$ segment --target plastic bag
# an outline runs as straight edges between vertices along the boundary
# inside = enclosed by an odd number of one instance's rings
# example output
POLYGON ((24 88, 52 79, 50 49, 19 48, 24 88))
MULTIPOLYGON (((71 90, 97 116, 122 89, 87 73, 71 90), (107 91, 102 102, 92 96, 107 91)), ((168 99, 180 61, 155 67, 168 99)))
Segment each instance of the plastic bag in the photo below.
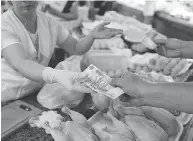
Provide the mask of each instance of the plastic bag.
MULTIPOLYGON (((38 94, 37 99, 40 104, 49 109, 52 109, 61 108, 66 105, 67 107, 71 108, 75 107, 82 101, 84 97, 84 93, 76 92, 67 90, 67 89, 56 83, 52 84, 45 84, 38 94)), ((80 61, 82 57, 80 56, 73 56, 64 61, 59 63, 56 67, 56 69, 65 70, 75 71, 79 71, 80 73, 80 61)))

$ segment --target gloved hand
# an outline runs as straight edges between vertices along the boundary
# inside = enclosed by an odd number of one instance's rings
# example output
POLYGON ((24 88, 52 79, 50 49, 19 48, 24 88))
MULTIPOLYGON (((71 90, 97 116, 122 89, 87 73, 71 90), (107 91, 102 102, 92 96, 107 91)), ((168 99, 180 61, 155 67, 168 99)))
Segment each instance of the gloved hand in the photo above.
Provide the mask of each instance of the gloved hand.
POLYGON ((67 89, 67 90, 80 92, 85 93, 92 93, 93 91, 85 85, 82 82, 87 78, 87 74, 86 74, 82 72, 74 72, 65 70, 61 70, 53 69, 49 67, 47 67, 43 70, 42 75, 42 77, 45 82, 48 83, 58 83, 67 89))

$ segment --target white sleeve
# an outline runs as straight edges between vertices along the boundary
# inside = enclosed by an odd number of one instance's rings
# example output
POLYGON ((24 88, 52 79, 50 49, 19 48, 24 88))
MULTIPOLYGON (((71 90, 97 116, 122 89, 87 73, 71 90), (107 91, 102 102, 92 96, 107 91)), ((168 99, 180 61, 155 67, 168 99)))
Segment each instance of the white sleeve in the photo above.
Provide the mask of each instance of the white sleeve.
POLYGON ((20 43, 20 39, 16 36, 18 35, 15 35, 9 31, 4 29, 1 29, 1 51, 7 47, 14 44, 19 43, 20 43))

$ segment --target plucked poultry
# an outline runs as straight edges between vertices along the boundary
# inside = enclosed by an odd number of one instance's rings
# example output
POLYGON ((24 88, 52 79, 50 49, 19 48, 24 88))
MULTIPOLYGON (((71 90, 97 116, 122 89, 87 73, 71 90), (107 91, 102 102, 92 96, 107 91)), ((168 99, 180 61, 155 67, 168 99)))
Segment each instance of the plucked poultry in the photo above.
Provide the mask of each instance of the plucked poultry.
POLYGON ((94 42, 91 48, 94 50, 95 49, 105 49, 114 48, 118 48, 122 49, 126 47, 126 45, 123 40, 124 39, 122 39, 119 37, 113 37, 115 38, 107 39, 102 39, 98 40, 100 39, 94 41, 94 42))
POLYGON ((178 125, 176 120, 173 115, 162 109, 147 107, 135 108, 137 107, 124 107, 119 105, 114 108, 112 100, 108 109, 104 109, 100 111, 91 119, 87 120, 84 116, 77 112, 71 110, 66 107, 62 107, 62 112, 70 116, 72 120, 68 120, 60 115, 54 111, 43 112, 39 117, 32 118, 29 122, 32 127, 44 128, 47 134, 51 134, 55 141, 82 141, 80 140, 89 141, 166 141, 173 138, 179 131, 178 125))
MULTIPOLYGON (((93 124, 92 122, 88 122, 92 125, 93 130, 95 134, 100 140, 101 141, 136 141, 136 137, 134 132, 125 124, 114 117, 114 115, 110 112, 103 112, 106 110, 102 110, 95 118, 93 124)), ((112 106, 112 102, 111 102, 110 106, 111 107, 112 106)), ((110 111, 112 111, 111 109, 110 111)))
POLYGON ((99 141, 99 140, 93 133, 88 123, 87 124, 87 120, 84 116, 77 112, 71 110, 66 107, 64 107, 61 111, 69 115, 72 119, 72 121, 65 121, 66 119, 60 115, 53 111, 45 112, 43 112, 41 116, 34 118, 31 119, 29 123, 33 127, 37 126, 35 127, 44 128, 46 131, 46 133, 51 134, 55 141, 99 141))
POLYGON ((182 74, 187 72, 192 64, 191 62, 186 59, 174 58, 167 58, 163 56, 161 56, 157 54, 150 53, 146 53, 142 55, 138 54, 134 55, 129 61, 129 70, 133 72, 137 72, 137 73, 141 71, 142 70, 145 72, 152 72, 152 71, 165 75, 170 76, 173 78, 175 78, 181 75, 182 74))
POLYGON ((121 139, 125 140, 140 141, 166 141, 173 138, 179 131, 179 129, 177 125, 177 120, 168 112, 164 110, 155 108, 147 107, 135 108, 137 107, 124 107, 119 105, 114 109, 112 105, 111 105, 108 112, 101 111, 92 119, 88 122, 93 125, 92 126, 94 130, 94 133, 103 141, 109 141, 114 138, 113 137, 122 134, 120 135, 125 137, 127 138, 119 138, 120 141, 121 139), (130 135, 128 136, 126 137, 126 135, 130 135))

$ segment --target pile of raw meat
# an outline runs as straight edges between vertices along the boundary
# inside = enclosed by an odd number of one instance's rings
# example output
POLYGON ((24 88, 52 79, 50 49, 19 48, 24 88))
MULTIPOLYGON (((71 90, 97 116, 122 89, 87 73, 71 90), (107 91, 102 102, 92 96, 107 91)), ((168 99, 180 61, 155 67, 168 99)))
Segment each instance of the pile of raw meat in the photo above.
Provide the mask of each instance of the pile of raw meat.
POLYGON ((55 141, 161 141, 174 140, 180 129, 177 121, 172 114, 162 109, 147 107, 135 108, 137 107, 124 107, 119 105, 114 108, 112 102, 109 108, 105 110, 99 112, 87 121, 87 119, 82 115, 65 107, 62 108, 62 111, 67 114, 72 118, 72 121, 68 120, 68 121, 63 117, 54 111, 43 112, 39 117, 32 118, 29 123, 33 127, 45 128, 46 133, 51 134, 55 141))

